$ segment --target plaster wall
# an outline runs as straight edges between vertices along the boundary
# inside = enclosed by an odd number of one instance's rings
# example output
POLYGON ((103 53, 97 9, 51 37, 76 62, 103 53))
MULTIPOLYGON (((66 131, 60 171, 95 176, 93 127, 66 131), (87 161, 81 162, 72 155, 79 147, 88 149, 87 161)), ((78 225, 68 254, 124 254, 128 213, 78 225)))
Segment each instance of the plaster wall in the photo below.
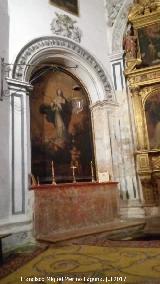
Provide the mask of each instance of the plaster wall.
MULTIPOLYGON (((6 219, 8 217, 10 209, 10 194, 11 196, 10 188, 9 167, 10 169, 9 156, 9 109, 10 107, 9 100, 10 99, 6 98, 2 101, 0 101, 0 224, 2 219, 6 219)), ((9 42, 9 23, 8 8, 7 1, 5 0, 0 0, 0 54, 0 58, 4 58, 6 62, 7 60, 8 62, 9 42)), ((0 90, 1 88, 1 82, 0 80, 0 90)), ((4 91, 6 87, 4 83, 4 91)), ((2 74, 0 74, 1 79, 2 78, 2 74)), ((2 95, 2 90, 1 93, 2 95)))
POLYGON ((82 33, 82 38, 81 45, 90 52, 102 62, 108 70, 110 68, 108 63, 106 54, 107 54, 108 45, 106 33, 106 23, 104 9, 104 4, 103 0, 79 0, 79 15, 78 17, 69 13, 50 4, 48 0, 45 1, 41 0, 30 0, 26 1, 18 0, 8 0, 9 5, 10 23, 10 47, 9 58, 10 62, 14 62, 15 59, 20 50, 30 41, 36 38, 43 36, 51 36, 52 34, 50 27, 51 22, 55 16, 55 12, 62 14, 67 14, 73 19, 77 21, 77 26, 81 29, 82 33))

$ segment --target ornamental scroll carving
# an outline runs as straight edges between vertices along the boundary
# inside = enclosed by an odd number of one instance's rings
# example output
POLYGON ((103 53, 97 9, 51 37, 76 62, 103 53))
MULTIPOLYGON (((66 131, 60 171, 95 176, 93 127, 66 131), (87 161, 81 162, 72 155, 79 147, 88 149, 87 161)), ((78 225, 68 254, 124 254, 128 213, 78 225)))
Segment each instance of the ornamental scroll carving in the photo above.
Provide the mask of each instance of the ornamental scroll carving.
POLYGON ((61 37, 57 36, 52 36, 54 37, 43 37, 36 39, 32 41, 26 46, 23 48, 17 57, 13 70, 12 76, 13 78, 21 81, 25 81, 25 79, 26 65, 29 64, 31 59, 38 54, 42 54, 40 53, 47 50, 46 49, 50 51, 56 49, 57 51, 57 49, 69 52, 76 55, 86 62, 88 63, 88 64, 94 71, 100 79, 103 85, 106 94, 105 99, 108 101, 114 101, 113 96, 113 90, 109 81, 106 73, 99 63, 97 61, 89 52, 84 49, 78 44, 66 38, 61 37))

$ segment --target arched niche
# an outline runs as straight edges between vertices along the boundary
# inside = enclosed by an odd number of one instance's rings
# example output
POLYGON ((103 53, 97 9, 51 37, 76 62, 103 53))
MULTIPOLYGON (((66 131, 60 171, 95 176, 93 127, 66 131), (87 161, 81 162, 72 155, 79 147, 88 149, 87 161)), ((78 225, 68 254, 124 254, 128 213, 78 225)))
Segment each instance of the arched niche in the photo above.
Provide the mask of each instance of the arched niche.
POLYGON ((31 142, 31 170, 33 175, 39 178, 40 183, 52 183, 52 170, 54 165, 54 171, 56 182, 64 183, 73 181, 73 167, 76 167, 74 169, 76 181, 80 182, 92 180, 91 161, 94 163, 93 138, 92 135, 91 114, 90 112, 88 95, 80 81, 69 72, 62 69, 57 69, 55 68, 51 70, 51 66, 49 65, 33 74, 31 80, 34 87, 30 99, 30 114, 31 142))

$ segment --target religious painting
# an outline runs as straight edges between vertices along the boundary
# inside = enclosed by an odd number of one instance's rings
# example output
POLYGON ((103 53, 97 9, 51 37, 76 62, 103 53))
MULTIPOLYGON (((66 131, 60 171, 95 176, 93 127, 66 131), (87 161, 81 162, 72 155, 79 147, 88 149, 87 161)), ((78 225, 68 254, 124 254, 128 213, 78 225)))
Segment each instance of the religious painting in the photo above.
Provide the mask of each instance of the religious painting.
POLYGON ((66 0, 68 1, 64 0, 50 0, 50 3, 66 11, 74 14, 77 15, 79 14, 78 7, 78 0, 66 0))
POLYGON ((145 107, 146 120, 147 124, 148 133, 150 148, 152 149, 156 149, 160 148, 160 94, 155 94, 157 95, 152 95, 146 100, 145 107))
POLYGON ((73 166, 75 171, 76 181, 91 181, 91 161, 95 159, 93 157, 92 136, 91 123, 89 106, 87 94, 77 79, 73 78, 70 74, 63 72, 55 71, 57 72, 49 71, 35 81, 33 93, 30 98, 31 127, 32 173, 35 177, 39 177, 40 183, 47 183, 51 182, 52 176, 51 165, 54 164, 54 167, 56 182, 73 182, 73 166))
POLYGON ((146 27, 144 27, 138 30, 138 35, 140 51, 142 62, 145 68, 153 65, 160 64, 160 23, 155 23, 157 24, 150 25, 146 27))

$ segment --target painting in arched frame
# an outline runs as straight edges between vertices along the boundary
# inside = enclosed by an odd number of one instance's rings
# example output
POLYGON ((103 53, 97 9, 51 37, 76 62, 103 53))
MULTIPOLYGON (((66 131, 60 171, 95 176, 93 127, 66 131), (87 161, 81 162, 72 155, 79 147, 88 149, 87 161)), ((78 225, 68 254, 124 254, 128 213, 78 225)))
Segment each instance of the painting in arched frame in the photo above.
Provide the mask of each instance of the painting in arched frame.
POLYGON ((158 94, 153 94, 148 97, 145 103, 145 111, 148 134, 149 142, 150 149, 159 149, 160 147, 160 93, 156 93, 158 94))
POLYGON ((63 183, 73 181, 73 166, 75 166, 75 175, 77 181, 91 181, 91 163, 94 159, 93 151, 92 134, 88 96, 85 90, 78 80, 68 73, 59 71, 49 71, 43 76, 34 75, 39 78, 34 81, 34 88, 30 100, 31 130, 31 163, 32 173, 35 177, 39 177, 40 183, 48 183, 52 181, 52 162, 53 160, 56 182, 63 183))

